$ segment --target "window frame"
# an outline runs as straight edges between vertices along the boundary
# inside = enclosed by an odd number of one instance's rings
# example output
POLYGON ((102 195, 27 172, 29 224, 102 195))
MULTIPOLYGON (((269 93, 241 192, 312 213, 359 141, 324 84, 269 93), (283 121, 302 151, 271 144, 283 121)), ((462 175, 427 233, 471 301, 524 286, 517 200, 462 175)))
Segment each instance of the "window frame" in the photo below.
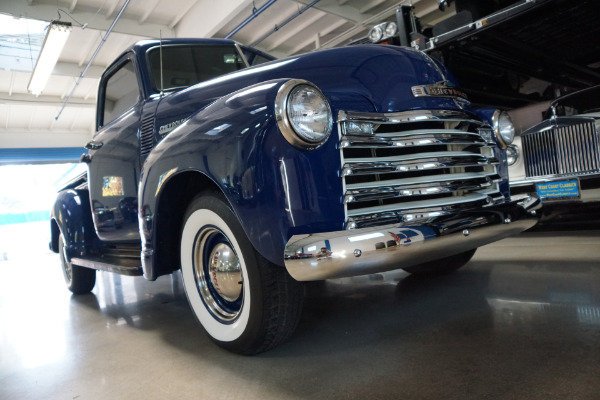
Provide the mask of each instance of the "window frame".
POLYGON ((142 102, 144 98, 135 56, 133 53, 127 53, 117 60, 103 75, 99 85, 97 111, 96 122, 96 132, 98 132, 104 127, 111 125, 117 121, 130 110, 142 102), (124 112, 109 121, 104 121, 105 116, 106 92, 107 85, 111 78, 123 68, 130 61, 133 68, 133 72, 136 77, 136 83, 138 90, 138 101, 135 103, 124 112))

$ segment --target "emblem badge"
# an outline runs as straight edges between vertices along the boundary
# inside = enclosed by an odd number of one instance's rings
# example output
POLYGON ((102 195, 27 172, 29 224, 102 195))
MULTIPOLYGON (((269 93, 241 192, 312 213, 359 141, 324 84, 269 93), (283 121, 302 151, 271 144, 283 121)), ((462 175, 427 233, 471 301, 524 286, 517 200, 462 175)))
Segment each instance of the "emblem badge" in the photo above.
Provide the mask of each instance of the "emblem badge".
POLYGON ((444 81, 433 84, 413 86, 411 89, 414 97, 441 97, 457 99, 469 102, 466 93, 454 87, 449 85, 447 81, 444 81))

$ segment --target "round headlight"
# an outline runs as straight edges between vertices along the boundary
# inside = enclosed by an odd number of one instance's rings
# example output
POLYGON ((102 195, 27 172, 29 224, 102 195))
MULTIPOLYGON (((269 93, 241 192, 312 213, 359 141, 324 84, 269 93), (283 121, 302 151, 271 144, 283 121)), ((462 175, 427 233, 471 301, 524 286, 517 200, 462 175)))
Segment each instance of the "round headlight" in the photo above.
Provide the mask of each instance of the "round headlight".
POLYGON ((515 129, 509 114, 503 111, 497 110, 492 117, 494 132, 503 149, 514 141, 515 129))
POLYGON ((398 28, 397 24, 393 22, 390 22, 386 24, 385 29, 385 36, 387 37, 391 37, 395 36, 398 32, 398 28))
POLYGON ((519 157, 519 154, 518 147, 514 145, 510 145, 506 148, 507 162, 509 166, 510 166, 514 165, 517 161, 519 157))
POLYGON ((313 149, 324 143, 332 132, 332 113, 328 101, 320 90, 308 81, 292 79, 281 86, 276 98, 275 112, 278 125, 285 138, 294 146, 305 149, 313 149))
POLYGON ((382 25, 378 25, 373 27, 370 31, 368 36, 370 41, 373 43, 376 43, 380 41, 383 37, 383 30, 381 26, 382 25))

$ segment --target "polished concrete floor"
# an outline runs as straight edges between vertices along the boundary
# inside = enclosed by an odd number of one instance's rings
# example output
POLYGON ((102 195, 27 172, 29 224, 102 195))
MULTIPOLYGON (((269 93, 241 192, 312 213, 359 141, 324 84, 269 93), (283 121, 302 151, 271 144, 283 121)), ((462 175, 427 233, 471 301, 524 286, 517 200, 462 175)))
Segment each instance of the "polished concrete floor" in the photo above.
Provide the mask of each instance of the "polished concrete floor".
POLYGON ((401 272, 309 284, 302 321, 291 341, 267 353, 250 358, 230 354, 213 345, 200 328, 187 305, 179 275, 164 277, 155 282, 99 272, 97 285, 91 295, 71 296, 64 286, 57 256, 46 251, 34 251, 31 234, 20 239, 17 233, 9 235, 31 251, 0 261, 0 399, 401 399, 600 399, 600 231, 526 233, 480 249, 468 266, 449 276, 424 281, 401 272))

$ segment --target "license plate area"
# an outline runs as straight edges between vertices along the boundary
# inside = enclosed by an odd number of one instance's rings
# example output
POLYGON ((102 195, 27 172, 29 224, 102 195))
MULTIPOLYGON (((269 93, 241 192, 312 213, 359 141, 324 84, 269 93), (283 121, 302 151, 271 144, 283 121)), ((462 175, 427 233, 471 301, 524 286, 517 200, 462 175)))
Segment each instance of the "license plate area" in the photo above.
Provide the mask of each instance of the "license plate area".
POLYGON ((536 192, 541 198, 547 201, 551 201, 580 200, 580 183, 578 178, 569 178, 567 179, 559 179, 536 183, 536 192))

